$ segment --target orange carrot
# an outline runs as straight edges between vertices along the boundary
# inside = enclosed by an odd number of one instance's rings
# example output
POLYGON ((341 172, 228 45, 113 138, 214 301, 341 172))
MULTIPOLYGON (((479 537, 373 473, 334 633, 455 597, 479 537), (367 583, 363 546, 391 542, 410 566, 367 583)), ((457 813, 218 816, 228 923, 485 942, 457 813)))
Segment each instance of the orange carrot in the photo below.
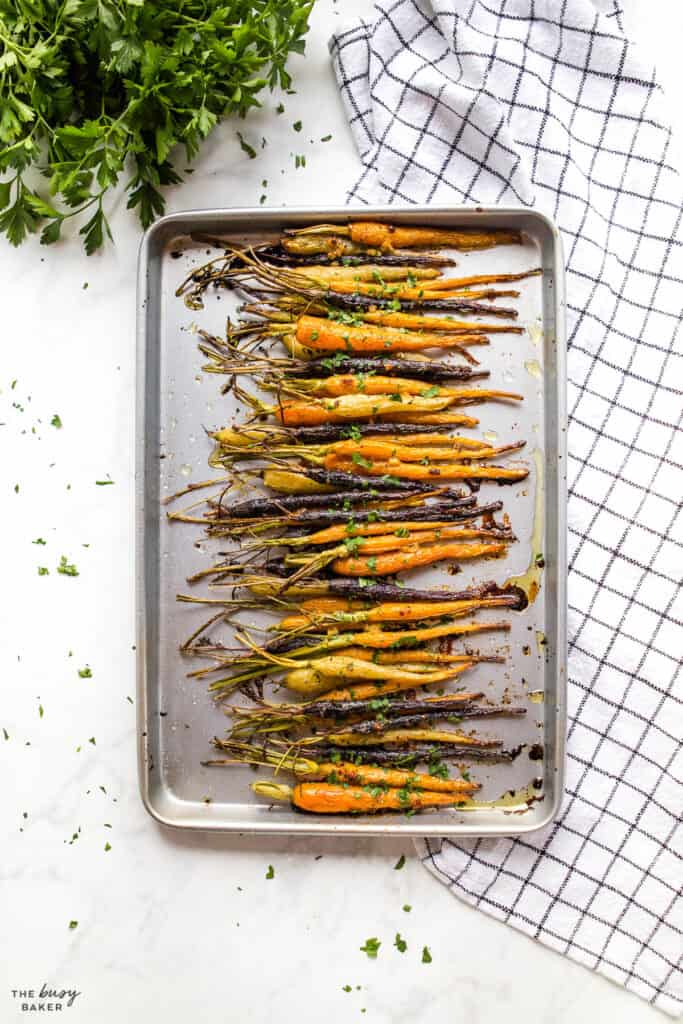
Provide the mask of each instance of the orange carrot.
MULTIPOLYGON (((454 601, 432 602, 389 602, 370 609, 362 609, 362 602, 346 602, 347 607, 339 607, 342 599, 328 598, 312 599, 301 604, 301 614, 296 614, 285 617, 278 625, 279 630, 289 630, 304 627, 317 617, 343 612, 347 612, 351 618, 354 612, 358 613, 349 624, 371 624, 385 622, 404 622, 419 621, 446 615, 457 617, 469 614, 483 608, 509 606, 510 600, 506 594, 496 597, 454 601)), ((344 624, 341 620, 339 626, 344 624)))
POLYGON ((402 462, 398 459, 359 465, 355 462, 331 453, 325 457, 324 463, 326 470, 337 470, 367 476, 381 476, 390 475, 401 479, 422 481, 426 480, 491 479, 517 481, 524 479, 528 476, 528 468, 507 468, 496 466, 473 466, 464 464, 426 465, 402 462))
POLYGON ((521 244, 521 234, 516 231, 483 231, 395 226, 376 222, 353 222, 349 225, 348 234, 353 242, 374 248, 385 249, 437 247, 452 247, 463 251, 487 248, 501 244, 521 244))
POLYGON ((477 333, 450 335, 446 334, 412 333, 392 328, 379 328, 371 326, 350 326, 323 318, 304 315, 297 320, 295 336, 297 342, 311 349, 322 351, 331 351, 342 350, 349 352, 376 353, 386 354, 393 351, 416 351, 437 347, 441 348, 456 347, 472 344, 487 344, 477 333))
POLYGON ((442 331, 457 334, 484 333, 511 333, 520 334, 524 333, 524 327, 502 324, 485 324, 466 321, 460 321, 446 317, 440 317, 423 314, 387 311, 372 311, 361 313, 362 318, 365 322, 380 326, 400 328, 405 330, 416 331, 426 330, 434 333, 442 331))
POLYGON ((364 788, 350 785, 338 785, 320 782, 308 782, 295 784, 291 797, 292 803, 301 810, 319 814, 374 813, 385 811, 399 811, 418 810, 430 807, 452 806, 463 799, 463 794, 422 791, 407 788, 382 790, 370 792, 364 788))
POLYGON ((428 286, 429 290, 453 290, 457 291, 474 286, 520 281, 530 277, 542 274, 542 268, 536 268, 529 271, 518 273, 483 275, 471 275, 466 277, 456 278, 439 277, 435 280, 430 280, 428 286))
POLYGON ((480 289, 454 290, 447 288, 440 290, 431 290, 431 281, 421 285, 411 286, 398 282, 382 284, 363 282, 329 280, 325 285, 331 294, 352 295, 362 295, 370 297, 408 301, 453 298, 465 300, 487 299, 501 297, 519 297, 519 292, 515 290, 480 289))
POLYGON ((496 455, 518 450, 523 447, 524 441, 498 447, 486 446, 482 448, 472 449, 455 442, 450 447, 417 447, 412 444, 412 438, 404 438, 402 443, 390 442, 368 438, 360 441, 348 440, 333 443, 326 446, 328 455, 352 457, 359 455, 366 459, 390 460, 397 459, 402 462, 415 462, 426 463, 436 460, 474 460, 487 459, 496 455))
POLYGON ((404 769, 393 769, 370 765, 357 765, 344 762, 338 763, 319 763, 315 772, 318 777, 331 783, 340 782, 355 783, 361 785, 382 786, 399 789, 407 786, 429 792, 454 793, 468 794, 479 788, 480 784, 462 779, 441 778, 404 769))
POLYGON ((474 427, 479 424, 479 419, 452 412, 424 413, 386 413, 381 419, 385 422, 401 422, 426 425, 440 425, 444 426, 453 425, 474 427))
POLYGON ((504 554, 507 549, 506 543, 474 544, 466 544, 455 542, 444 542, 414 548, 413 550, 394 552, 374 557, 352 557, 336 559, 332 564, 333 571, 341 575, 354 576, 382 576, 412 569, 447 559, 460 560, 481 557, 492 557, 504 554))
MULTIPOLYGON (((387 413, 393 414, 397 404, 389 394, 372 395, 352 394, 333 398, 286 401, 272 407, 272 411, 284 425, 319 425, 325 423, 380 417, 387 413)), ((461 400, 453 395, 444 395, 431 397, 408 395, 402 401, 401 406, 408 412, 435 412, 440 411, 461 400)), ((473 401, 473 399, 462 399, 462 401, 473 401)))
POLYGON ((419 628, 408 634, 404 631, 383 630, 375 628, 371 628, 357 633, 348 635, 347 640, 350 645, 357 645, 374 649, 384 650, 392 648, 412 646, 447 636, 463 636, 491 630, 510 631, 510 624, 504 621, 496 622, 483 622, 452 623, 424 628, 419 628))
MULTIPOLYGON (((416 682, 391 680, 384 683, 353 683, 345 687, 325 692, 323 697, 327 700, 365 700, 400 692, 407 689, 416 689, 416 682)), ((454 677, 468 670, 475 662, 469 661, 452 667, 449 673, 449 678, 454 677)), ((429 681, 425 680, 423 685, 427 685, 429 681)))

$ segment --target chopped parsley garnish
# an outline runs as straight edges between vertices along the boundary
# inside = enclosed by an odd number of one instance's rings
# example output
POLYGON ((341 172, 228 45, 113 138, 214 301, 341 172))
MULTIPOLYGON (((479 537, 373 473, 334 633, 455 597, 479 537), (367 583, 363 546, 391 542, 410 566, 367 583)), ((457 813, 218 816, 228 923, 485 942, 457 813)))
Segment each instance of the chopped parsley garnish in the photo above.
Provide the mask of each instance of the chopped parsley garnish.
POLYGON ((405 855, 402 854, 397 862, 394 866, 394 870, 401 870, 404 866, 406 862, 405 855))
POLYGON ((371 469, 373 465, 372 461, 366 459, 358 453, 352 453, 352 462, 366 469, 371 469))
POLYGON ((365 952, 368 957, 376 960, 381 943, 376 937, 367 938, 364 946, 360 946, 360 951, 365 952))
POLYGON ((292 126, 294 131, 299 132, 302 130, 302 122, 303 121, 299 120, 295 122, 294 122, 292 126))
POLYGON ((89 666, 78 670, 78 676, 81 678, 92 678, 92 672, 89 666))
POLYGON ((246 141, 241 133, 242 132, 237 131, 236 134, 238 138, 240 146, 243 152, 247 154, 250 159, 255 159, 257 155, 255 148, 246 141))
POLYGON ((407 949, 407 944, 405 940, 401 937, 400 933, 396 933, 394 945, 400 953, 404 953, 407 949))
POLYGON ((374 556, 367 558, 367 564, 369 569, 374 572, 377 566, 377 558, 374 556))
POLYGON ((410 912, 412 909, 411 905, 407 904, 404 904, 402 908, 403 912, 410 912))
POLYGON ((46 567, 41 567, 43 566, 39 567, 38 568, 38 575, 40 576, 44 576, 49 575, 49 569, 46 567))
POLYGON ((46 545, 46 541, 42 538, 38 538, 32 541, 32 544, 37 545, 46 545))
POLYGON ((76 920, 71 920, 68 926, 70 930, 73 930, 77 928, 79 922, 76 920))
POLYGON ((424 945, 422 955, 422 963, 432 963, 432 957, 428 947, 424 945))
POLYGON ((68 576, 75 577, 79 575, 76 565, 72 563, 68 563, 66 556, 61 555, 60 562, 57 568, 57 573, 68 576))
POLYGON ((61 429, 63 425, 61 419, 59 415, 55 413, 50 421, 52 426, 56 428, 61 429))
POLYGON ((272 865, 269 865, 265 877, 267 879, 272 879, 276 876, 275 875, 274 869, 272 865))
POLYGON ((427 398, 431 398, 437 396, 440 392, 440 387, 434 385, 420 392, 421 397, 427 398))

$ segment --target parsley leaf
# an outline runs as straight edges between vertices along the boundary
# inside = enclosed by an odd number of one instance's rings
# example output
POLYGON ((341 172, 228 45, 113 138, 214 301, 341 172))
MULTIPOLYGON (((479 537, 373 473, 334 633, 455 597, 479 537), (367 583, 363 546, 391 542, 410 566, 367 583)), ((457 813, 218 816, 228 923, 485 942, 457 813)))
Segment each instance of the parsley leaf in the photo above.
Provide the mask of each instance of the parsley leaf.
POLYGON ((59 574, 68 576, 75 577, 79 575, 76 565, 68 562, 66 556, 61 555, 60 562, 57 567, 57 571, 59 574))
POLYGON ((360 951, 365 952, 369 958, 376 960, 381 943, 376 937, 366 939, 365 945, 360 947, 360 951))
MULTIPOLYGON (((258 97, 264 88, 289 90, 292 81, 285 65, 290 53, 302 54, 313 0, 206 0, 201 4, 179 4, 164 0, 151 4, 138 0, 116 3, 111 0, 32 0, 27 4, 7 3, 2 6, 0 56, 0 177, 0 231, 16 246, 30 234, 40 232, 43 245, 57 243, 65 220, 78 217, 81 240, 90 255, 111 235, 103 200, 109 191, 123 183, 129 208, 135 209, 144 227, 165 210, 164 188, 182 180, 172 161, 177 153, 182 167, 195 158, 203 141, 223 118, 234 113, 242 117, 260 104, 258 97), (34 167, 46 176, 45 198, 27 186, 23 178, 34 180, 34 167)), ((246 141, 243 147, 250 157, 257 153, 246 141)))

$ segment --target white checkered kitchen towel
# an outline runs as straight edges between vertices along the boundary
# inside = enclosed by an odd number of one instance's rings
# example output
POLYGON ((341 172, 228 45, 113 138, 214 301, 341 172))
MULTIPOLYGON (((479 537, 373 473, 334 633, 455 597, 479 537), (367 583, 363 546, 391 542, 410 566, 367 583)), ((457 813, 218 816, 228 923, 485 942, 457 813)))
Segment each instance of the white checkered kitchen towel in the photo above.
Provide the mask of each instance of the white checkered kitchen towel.
POLYGON ((588 0, 387 0, 376 4, 376 21, 339 30, 330 43, 338 81, 364 169, 349 198, 351 202, 534 204, 558 222, 568 261, 569 489, 569 718, 567 791, 558 821, 523 840, 420 842, 423 861, 456 895, 623 985, 673 1016, 683 1009, 681 882, 683 878, 679 823, 683 800, 680 782, 681 694, 674 691, 683 635, 676 611, 683 547, 676 520, 683 479, 675 460, 683 374, 677 338, 683 300, 681 182, 668 154, 670 139, 653 70, 624 36, 618 9, 608 0, 597 7, 588 0))

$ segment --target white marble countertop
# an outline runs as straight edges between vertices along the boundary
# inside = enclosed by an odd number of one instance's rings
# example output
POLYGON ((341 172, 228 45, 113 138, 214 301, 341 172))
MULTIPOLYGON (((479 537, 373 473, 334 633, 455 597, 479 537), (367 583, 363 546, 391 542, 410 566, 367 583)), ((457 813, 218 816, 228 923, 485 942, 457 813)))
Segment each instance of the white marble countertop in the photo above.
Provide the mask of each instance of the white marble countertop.
MULTIPOLYGON (((361 1017, 382 1024, 449 1020, 574 1021, 618 1018, 622 1024, 662 1018, 636 998, 457 901, 416 861, 410 842, 228 838, 163 831, 146 815, 137 792, 134 693, 133 526, 134 292, 139 228, 119 197, 112 221, 117 245, 88 260, 76 244, 45 250, 32 241, 17 252, 0 243, 4 330, 0 399, 3 444, 4 606, 0 809, 6 834, 0 868, 0 905, 3 909, 0 1020, 8 1023, 25 1019, 13 990, 76 989, 80 993, 68 1012, 72 1022, 169 1021, 347 1021, 361 1017), (372 935, 384 943, 375 962, 358 948, 372 935), (77 579, 55 573, 62 554, 79 567, 77 579), (403 956, 392 945, 397 931, 409 944, 403 956), (433 963, 421 963, 423 945, 431 947, 433 963), (393 870, 401 853, 407 857, 403 871, 393 870), (88 665, 93 677, 82 679, 77 671, 88 665)), ((325 39, 339 18, 369 11, 364 0, 319 0, 305 58, 294 62, 296 96, 285 97, 286 114, 275 116, 276 98, 240 127, 257 148, 268 139, 254 162, 240 151, 231 122, 212 135, 185 186, 168 192, 168 209, 257 204, 265 191, 269 205, 340 202, 358 167, 329 66, 325 39), (294 154, 306 154, 306 168, 294 169, 294 154)), ((662 81, 672 96, 682 83, 679 54, 683 9, 673 0, 653 5, 641 0, 623 0, 630 33, 657 51, 662 81)))

